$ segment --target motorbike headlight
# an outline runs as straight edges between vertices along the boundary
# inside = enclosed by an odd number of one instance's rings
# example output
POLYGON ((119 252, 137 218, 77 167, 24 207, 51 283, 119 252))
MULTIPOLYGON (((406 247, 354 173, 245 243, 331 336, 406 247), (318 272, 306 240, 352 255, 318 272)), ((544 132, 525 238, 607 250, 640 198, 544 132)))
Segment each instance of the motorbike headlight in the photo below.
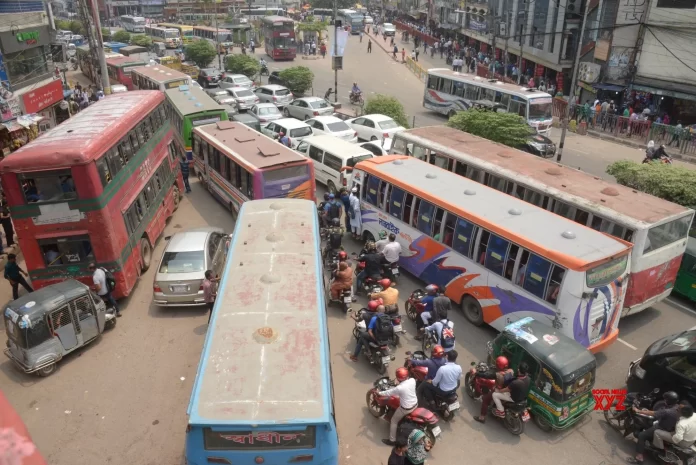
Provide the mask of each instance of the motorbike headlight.
POLYGON ((640 379, 644 379, 646 372, 640 365, 639 363, 636 363, 633 368, 633 373, 636 377, 640 379))

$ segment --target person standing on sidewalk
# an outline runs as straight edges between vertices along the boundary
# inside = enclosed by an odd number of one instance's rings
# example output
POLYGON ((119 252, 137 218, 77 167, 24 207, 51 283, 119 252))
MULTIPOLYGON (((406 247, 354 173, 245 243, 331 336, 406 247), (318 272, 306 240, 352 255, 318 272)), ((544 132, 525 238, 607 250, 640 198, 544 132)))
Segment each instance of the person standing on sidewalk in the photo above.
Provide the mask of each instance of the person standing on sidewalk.
POLYGON ((393 50, 393 57, 395 60, 397 59, 398 47, 397 45, 394 45, 393 50))
POLYGON ((7 247, 13 246, 14 242, 14 231, 9 209, 5 195, 3 193, 0 205, 0 223, 1 223, 6 237, 7 247))
POLYGON ((367 52, 367 53, 371 53, 372 49, 372 44, 371 39, 368 39, 367 52))
POLYGON ((189 163, 185 155, 181 155, 180 164, 181 171, 186 193, 190 193, 191 189, 189 183, 189 163))
POLYGON ((322 43, 320 47, 320 51, 323 59, 324 58, 325 58, 327 50, 326 44, 324 43, 322 43))
POLYGON ((359 35, 360 41, 361 44, 363 40, 363 31, 360 31, 359 35))
POLYGON ((209 316, 208 325, 210 321, 216 297, 215 287, 214 283, 218 281, 218 279, 213 277, 213 273, 212 270, 206 270, 204 274, 205 278, 202 285, 203 289, 204 302, 209 311, 209 316))
POLYGON ((405 57, 406 51, 405 53, 405 48, 402 48, 401 54, 402 56, 402 63, 405 63, 405 57))
POLYGON ((34 291, 32 287, 27 282, 24 276, 29 276, 26 272, 20 268, 16 261, 16 255, 11 253, 7 257, 7 262, 5 266, 5 270, 4 277, 11 283, 13 295, 13 300, 18 299, 19 295, 18 288, 20 283, 29 293, 34 291))

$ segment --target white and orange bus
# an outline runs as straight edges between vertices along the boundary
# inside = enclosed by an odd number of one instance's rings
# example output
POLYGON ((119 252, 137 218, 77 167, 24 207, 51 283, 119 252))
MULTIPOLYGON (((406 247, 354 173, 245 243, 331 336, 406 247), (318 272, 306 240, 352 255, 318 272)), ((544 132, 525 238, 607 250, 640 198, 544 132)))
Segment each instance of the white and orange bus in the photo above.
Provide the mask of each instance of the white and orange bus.
POLYGON ((596 230, 633 243, 631 273, 622 315, 634 314, 668 297, 671 292, 686 246, 688 233, 694 214, 693 210, 635 190, 603 180, 594 176, 452 128, 437 126, 403 131, 396 134, 390 153, 410 155, 506 193, 596 230))

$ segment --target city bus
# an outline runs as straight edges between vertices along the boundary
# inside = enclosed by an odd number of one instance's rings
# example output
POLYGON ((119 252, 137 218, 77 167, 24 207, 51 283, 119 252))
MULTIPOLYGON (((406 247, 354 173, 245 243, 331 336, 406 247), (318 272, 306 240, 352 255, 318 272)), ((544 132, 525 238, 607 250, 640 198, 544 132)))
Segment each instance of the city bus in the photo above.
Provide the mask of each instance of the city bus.
POLYGON ((192 131, 194 127, 229 120, 226 110, 201 89, 193 86, 180 86, 182 87, 165 90, 167 102, 167 113, 174 129, 175 135, 186 152, 187 158, 192 164, 192 131))
POLYGON ((231 45, 233 44, 232 31, 226 29, 204 26, 193 26, 193 35, 195 39, 203 39, 207 40, 215 47, 218 45, 226 44, 231 45))
POLYGON ((269 8, 261 7, 242 7, 240 8, 235 8, 237 14, 244 16, 252 20, 258 20, 263 18, 267 16, 285 16, 286 12, 284 8, 280 7, 267 7, 269 8))
POLYGON ((350 26, 350 31, 352 35, 358 34, 362 31, 364 31, 364 15, 354 10, 345 9, 343 10, 338 10, 336 19, 341 20, 343 26, 350 26))
POLYGON ((312 10, 312 14, 317 21, 324 21, 331 22, 333 21, 334 11, 332 8, 316 8, 312 10))
POLYGON ((175 28, 169 28, 153 25, 147 25, 145 28, 145 34, 151 37, 154 42, 164 42, 166 48, 175 49, 181 45, 181 40, 179 30, 175 28))
POLYGON ((440 126, 414 129, 396 133, 390 152, 394 154, 408 154, 533 204, 591 228, 634 244, 631 256, 631 273, 622 315, 636 313, 666 298, 671 292, 686 245, 689 228, 694 214, 692 210, 656 197, 597 178, 587 173, 548 161, 512 148, 506 147, 455 129, 440 126))
POLYGON ((193 26, 189 25, 184 25, 173 23, 159 23, 158 26, 162 28, 175 29, 179 31, 179 35, 182 40, 184 44, 189 45, 193 40, 193 26))
POLYGON ((129 15, 125 15, 120 17, 120 21, 122 26, 127 32, 134 33, 145 33, 145 28, 146 23, 144 17, 141 17, 129 15))
POLYGON ((556 328, 594 352, 603 350, 617 339, 619 320, 629 271, 631 244, 581 225, 543 209, 413 157, 388 155, 359 162, 352 172, 352 187, 359 187, 362 213, 362 236, 373 241, 382 231, 395 234, 403 249, 399 265, 424 282, 439 285, 473 325, 487 324, 498 330, 521 318, 532 317, 556 328))
POLYGON ((184 73, 165 66, 159 65, 156 66, 150 65, 145 66, 138 67, 131 69, 131 76, 134 88, 142 90, 157 90, 164 91, 168 89, 178 88, 183 85, 191 86, 191 77, 184 73))
POLYGON ((267 16, 262 19, 262 32, 266 54, 275 60, 294 60, 297 52, 297 45, 295 37, 295 23, 292 19, 281 16, 267 16))
POLYGON ((125 86, 129 90, 134 90, 131 74, 132 69, 136 67, 144 66, 148 63, 139 58, 122 56, 120 57, 109 58, 106 60, 109 77, 112 82, 114 81, 125 86))
POLYGON ((268 198, 282 198, 286 197, 315 200, 315 180, 312 160, 303 156, 241 123, 228 121, 222 121, 218 123, 195 127, 193 131, 193 156, 197 175, 213 195, 235 215, 243 203, 250 200, 268 198))
POLYGON ((163 231, 167 220, 178 206, 183 185, 178 157, 183 155, 172 143, 173 132, 165 111, 164 93, 151 91, 134 91, 110 95, 80 112, 0 161, 0 175, 20 245, 33 286, 38 289, 72 277, 92 286, 92 278, 87 266, 92 262, 111 271, 116 279, 115 297, 120 298, 130 294, 139 276, 150 267, 154 243, 163 231))
POLYGON ((186 463, 257 464, 305 463, 318 465, 339 463, 337 426, 335 418, 329 341, 320 247, 321 241, 315 203, 307 200, 287 199, 268 199, 246 202, 240 211, 237 228, 233 237, 208 328, 187 411, 188 419, 185 443, 186 463))
POLYGON ((544 92, 494 80, 490 80, 470 74, 456 72, 446 68, 429 69, 424 91, 423 107, 451 117, 458 111, 467 110, 477 104, 482 104, 488 107, 495 107, 497 111, 503 111, 517 114, 524 118, 531 127, 541 134, 549 137, 552 123, 552 96, 544 92))
POLYGON ((47 465, 47 463, 41 454, 33 441, 26 425, 7 397, 0 391, 0 428, 3 432, 3 454, 8 463, 13 463, 21 465, 47 465), (9 462, 10 458, 14 462, 9 462))

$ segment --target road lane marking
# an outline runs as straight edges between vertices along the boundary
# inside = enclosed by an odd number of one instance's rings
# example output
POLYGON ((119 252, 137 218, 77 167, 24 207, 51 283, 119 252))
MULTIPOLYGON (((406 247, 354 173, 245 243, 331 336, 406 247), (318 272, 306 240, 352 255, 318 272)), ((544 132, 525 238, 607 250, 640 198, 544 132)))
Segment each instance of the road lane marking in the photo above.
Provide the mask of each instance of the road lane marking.
POLYGON ((664 299, 670 303, 670 304, 682 309, 691 313, 696 313, 696 311, 692 308, 686 306, 670 298, 664 299))
POLYGON ((637 350, 637 348, 629 343, 620 338, 617 338, 617 341, 620 342, 628 347, 633 350, 637 350))

